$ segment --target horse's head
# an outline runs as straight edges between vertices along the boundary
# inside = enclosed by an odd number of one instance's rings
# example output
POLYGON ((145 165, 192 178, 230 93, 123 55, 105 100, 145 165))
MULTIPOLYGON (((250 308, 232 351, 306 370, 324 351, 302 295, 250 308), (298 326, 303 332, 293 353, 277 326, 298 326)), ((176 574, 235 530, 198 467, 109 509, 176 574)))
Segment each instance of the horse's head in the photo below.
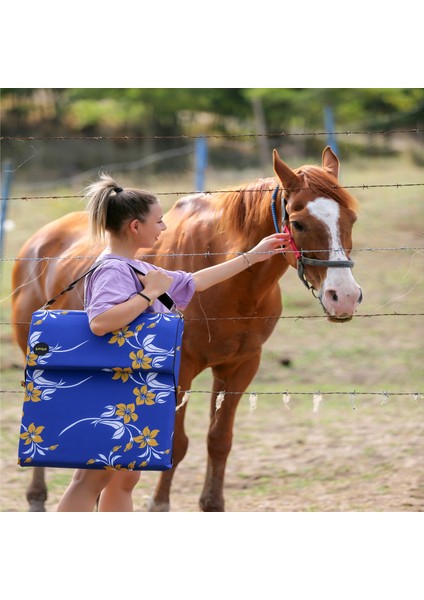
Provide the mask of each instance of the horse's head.
POLYGON ((297 269, 300 277, 307 287, 315 291, 330 321, 341 322, 351 319, 362 299, 362 292, 352 274, 353 261, 349 258, 352 247, 352 228, 356 218, 356 201, 338 184, 339 160, 328 146, 323 152, 322 167, 304 166, 292 171, 282 160, 275 149, 273 154, 274 170, 283 187, 282 196, 282 214, 283 228, 287 227, 291 234, 293 252, 287 252, 286 257, 289 263, 297 269))

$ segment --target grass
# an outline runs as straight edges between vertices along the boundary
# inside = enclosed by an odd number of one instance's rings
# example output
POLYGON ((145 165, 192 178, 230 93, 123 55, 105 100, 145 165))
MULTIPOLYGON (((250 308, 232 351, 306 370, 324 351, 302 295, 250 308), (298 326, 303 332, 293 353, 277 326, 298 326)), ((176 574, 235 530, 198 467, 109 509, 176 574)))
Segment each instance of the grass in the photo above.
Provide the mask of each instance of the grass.
MULTIPOLYGON (((325 319, 280 319, 272 336, 265 345, 259 371, 240 403, 236 420, 233 448, 229 458, 226 480, 227 510, 421 510, 424 506, 422 453, 424 449, 423 432, 424 400, 412 394, 424 391, 422 366, 424 330, 422 317, 385 316, 355 319, 344 325, 331 324, 325 319), (312 394, 317 391, 324 395, 318 414, 312 412, 312 394), (258 393, 258 405, 255 413, 249 414, 249 391, 258 393), (283 406, 282 393, 287 390, 291 393, 290 411, 283 406)), ((11 201, 8 217, 16 228, 6 236, 5 258, 2 263, 1 426, 1 509, 26 511, 25 490, 30 474, 16 466, 16 452, 22 396, 19 383, 22 377, 20 352, 11 342, 10 309, 10 276, 14 257, 25 240, 42 225, 67 212, 81 207, 78 200, 11 201)), ((359 314, 388 313, 422 313, 424 293, 423 252, 412 250, 353 252, 355 263, 354 276, 365 292, 359 314)), ((354 231, 354 248, 423 247, 424 206, 421 188, 417 187, 354 189, 362 209, 354 231)), ((174 487, 174 510, 196 511, 205 467, 205 437, 208 423, 209 397, 203 391, 212 389, 210 372, 204 372, 193 383, 187 418, 187 429, 190 439, 189 453, 177 472, 174 487)), ((422 171, 405 157, 401 159, 360 159, 342 166, 342 183, 346 185, 411 183, 423 183, 422 171)), ((284 305, 283 317, 322 315, 317 301, 298 280, 294 270, 290 270, 281 281, 284 305)), ((65 470, 48 470, 49 511, 62 494, 71 474, 65 470)), ((164 192, 193 188, 187 175, 176 178, 144 181, 143 187, 164 192)), ((207 188, 216 189, 246 180, 252 173, 212 173, 207 188)), ((156 478, 155 474, 143 474, 137 501, 137 510, 144 510, 144 498, 149 495, 156 478)), ((17 179, 13 195, 32 195, 17 179)), ((45 195, 71 195, 80 191, 61 188, 45 195)), ((172 201, 173 196, 164 196, 165 209, 172 201)))

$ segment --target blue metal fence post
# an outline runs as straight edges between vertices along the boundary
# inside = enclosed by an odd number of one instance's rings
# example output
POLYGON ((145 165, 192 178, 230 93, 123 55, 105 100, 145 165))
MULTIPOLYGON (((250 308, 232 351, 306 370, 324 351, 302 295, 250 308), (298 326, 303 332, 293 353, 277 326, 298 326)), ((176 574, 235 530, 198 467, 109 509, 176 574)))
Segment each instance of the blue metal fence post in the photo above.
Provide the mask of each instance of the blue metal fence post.
POLYGON ((327 142, 335 154, 338 154, 338 149, 334 132, 335 132, 334 119, 333 109, 329 106, 326 106, 324 110, 324 114, 325 128, 327 132, 327 142))
POLYGON ((8 201, 10 194, 10 190, 12 178, 13 171, 12 170, 12 163, 9 159, 3 163, 3 173, 1 191, 1 197, 0 224, 0 255, 3 259, 4 240, 5 234, 5 224, 8 206, 8 201))
POLYGON ((205 185, 205 175, 208 159, 208 153, 207 142, 206 138, 202 137, 198 137, 195 141, 195 187, 196 191, 204 191, 205 185))

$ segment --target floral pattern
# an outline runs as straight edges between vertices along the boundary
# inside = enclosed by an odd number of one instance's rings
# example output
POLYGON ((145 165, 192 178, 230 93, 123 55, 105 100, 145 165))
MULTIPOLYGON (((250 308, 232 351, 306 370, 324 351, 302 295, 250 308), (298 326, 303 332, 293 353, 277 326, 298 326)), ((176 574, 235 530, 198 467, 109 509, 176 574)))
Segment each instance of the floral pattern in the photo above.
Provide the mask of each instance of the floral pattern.
POLYGON ((37 311, 33 316, 28 342, 25 378, 25 395, 19 447, 19 463, 23 466, 49 466, 103 469, 145 469, 162 470, 172 467, 172 444, 176 402, 176 393, 183 328, 183 319, 175 314, 145 313, 126 327, 100 338, 91 334, 86 314, 82 311, 37 311))
POLYGON ((25 464, 30 464, 33 460, 36 454, 43 456, 48 452, 56 449, 58 445, 54 445, 47 447, 40 445, 44 441, 40 434, 44 431, 44 426, 36 426, 35 423, 30 423, 27 429, 24 426, 25 431, 19 435, 24 447, 22 454, 25 464), (28 445, 28 448, 24 448, 28 445))

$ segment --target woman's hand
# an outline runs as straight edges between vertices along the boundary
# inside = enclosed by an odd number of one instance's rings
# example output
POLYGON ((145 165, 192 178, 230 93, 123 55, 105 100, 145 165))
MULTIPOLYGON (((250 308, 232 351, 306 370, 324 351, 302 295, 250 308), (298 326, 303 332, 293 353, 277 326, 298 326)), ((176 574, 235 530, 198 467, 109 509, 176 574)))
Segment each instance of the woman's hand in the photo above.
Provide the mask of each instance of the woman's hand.
POLYGON ((157 298, 168 290, 173 282, 173 278, 162 271, 158 270, 153 270, 144 275, 137 275, 144 288, 143 292, 149 297, 153 299, 157 298))
POLYGON ((250 251, 242 254, 238 257, 193 273, 193 279, 196 291, 203 291, 243 271, 254 264, 265 260, 276 254, 283 253, 288 248, 290 235, 289 233, 277 233, 266 237, 250 251))
POLYGON ((276 254, 284 253, 289 247, 290 233, 276 233, 262 239, 258 244, 247 253, 249 260, 252 264, 266 260, 276 254))

